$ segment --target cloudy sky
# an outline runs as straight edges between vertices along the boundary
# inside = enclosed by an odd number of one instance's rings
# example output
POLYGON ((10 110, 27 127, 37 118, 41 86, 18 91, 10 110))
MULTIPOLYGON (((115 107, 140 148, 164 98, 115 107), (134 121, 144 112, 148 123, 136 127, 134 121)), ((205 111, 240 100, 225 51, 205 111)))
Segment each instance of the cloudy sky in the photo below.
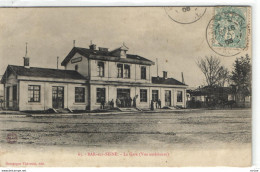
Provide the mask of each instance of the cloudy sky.
MULTIPOLYGON (((220 58, 223 64, 231 70, 234 61, 236 57, 220 57, 211 50, 208 45, 206 39, 206 28, 212 16, 213 9, 208 7, 204 16, 196 22, 191 24, 179 24, 170 19, 166 13, 163 7, 119 7, 107 8, 97 7, 85 8, 81 7, 79 8, 3 8, 0 11, 0 75, 3 74, 8 64, 19 65, 23 65, 23 57, 25 54, 25 42, 28 42, 28 54, 31 66, 40 67, 56 68, 56 57, 59 56, 61 62, 73 47, 73 40, 76 40, 76 46, 81 47, 88 47, 91 41, 101 47, 106 47, 111 50, 120 46, 124 42, 129 49, 128 54, 137 54, 152 60, 156 62, 156 58, 158 58, 159 64, 159 75, 162 75, 163 70, 168 71, 168 77, 173 77, 181 81, 181 72, 184 72, 185 82, 190 86, 197 86, 205 84, 204 77, 198 68, 195 63, 198 58, 213 55, 220 58)), ((156 76, 156 66, 153 66, 152 75, 156 76)), ((242 55, 249 52, 243 52, 242 55)))

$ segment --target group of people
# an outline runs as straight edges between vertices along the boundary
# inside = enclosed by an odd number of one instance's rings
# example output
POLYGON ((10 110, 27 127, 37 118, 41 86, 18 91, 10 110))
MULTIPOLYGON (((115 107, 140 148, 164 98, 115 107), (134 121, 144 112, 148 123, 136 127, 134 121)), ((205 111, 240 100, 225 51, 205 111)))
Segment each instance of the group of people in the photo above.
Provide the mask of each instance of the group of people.
MULTIPOLYGON (((136 107, 136 97, 133 98, 133 100, 130 96, 128 97, 119 99, 118 97, 116 100, 116 106, 119 107, 136 107)), ((106 103, 104 98, 99 99, 101 100, 100 103, 101 107, 99 108, 104 109, 105 109, 105 105, 106 103)), ((108 105, 111 106, 109 107, 113 109, 115 104, 114 100, 112 98, 112 100, 108 102, 108 105)))
POLYGON ((151 110, 154 110, 154 108, 159 109, 161 109, 161 101, 159 98, 158 101, 152 100, 151 101, 151 110))
MULTIPOLYGON (((105 105, 106 103, 103 98, 102 100, 101 98, 101 103, 100 101, 101 105, 100 109, 105 109, 105 105)), ((110 104, 109 105, 112 110, 114 107, 114 100, 113 99, 107 103, 110 104)))
MULTIPOLYGON (((132 107, 133 104, 133 107, 136 107, 136 97, 133 98, 133 100, 130 96, 128 97, 119 99, 118 97, 116 100, 116 106, 119 107, 132 107)), ((150 109, 153 110, 156 108, 157 109, 161 109, 161 101, 159 98, 157 101, 153 100, 151 100, 151 105, 150 109)), ((104 98, 101 98, 101 109, 105 109, 105 102, 104 98)), ((108 101, 109 107, 113 109, 114 107, 114 103, 115 105, 113 98, 109 103, 108 101)))
POLYGON ((133 104, 133 107, 136 107, 136 97, 133 98, 133 100, 130 96, 128 97, 119 99, 119 98, 116 99, 116 103, 117 107, 132 107, 133 104))

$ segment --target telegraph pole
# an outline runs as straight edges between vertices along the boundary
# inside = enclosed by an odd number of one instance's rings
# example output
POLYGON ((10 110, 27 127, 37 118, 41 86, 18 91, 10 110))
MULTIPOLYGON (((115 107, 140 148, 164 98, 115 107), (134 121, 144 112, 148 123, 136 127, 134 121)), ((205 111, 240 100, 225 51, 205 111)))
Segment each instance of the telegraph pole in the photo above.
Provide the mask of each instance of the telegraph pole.
POLYGON ((58 70, 59 60, 59 56, 57 56, 57 68, 58 70))
POLYGON ((158 73, 158 58, 156 58, 157 70, 157 76, 159 76, 158 73))

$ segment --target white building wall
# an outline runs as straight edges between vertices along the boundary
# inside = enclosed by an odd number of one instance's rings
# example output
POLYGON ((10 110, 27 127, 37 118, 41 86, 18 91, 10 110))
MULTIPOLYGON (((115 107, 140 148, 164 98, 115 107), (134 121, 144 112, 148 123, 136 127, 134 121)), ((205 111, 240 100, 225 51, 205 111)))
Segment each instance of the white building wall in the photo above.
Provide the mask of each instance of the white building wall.
POLYGON ((92 60, 91 58, 90 62, 90 66, 91 80, 106 81, 128 82, 149 83, 151 82, 150 71, 150 66, 146 65, 133 64, 116 62, 106 61, 100 61, 105 63, 104 64, 105 75, 104 77, 100 77, 98 73, 98 62, 101 60, 92 60), (117 64, 126 64, 130 65, 130 78, 118 78, 117 64), (141 79, 141 66, 146 66, 146 79, 141 79))
POLYGON ((65 67, 66 70, 75 70, 75 66, 78 65, 78 72, 82 75, 86 77, 90 76, 89 75, 89 70, 88 59, 86 57, 82 56, 78 53, 76 53, 67 64, 65 67), (79 58, 80 56, 82 60, 78 62, 74 63, 72 63, 73 60, 77 58, 79 58))
POLYGON ((149 87, 137 87, 137 93, 138 97, 136 101, 137 107, 140 108, 150 108, 151 98, 151 88, 149 87), (147 102, 141 102, 140 99, 140 90, 142 89, 146 89, 147 91, 147 102))
POLYGON ((21 91, 20 90, 19 98, 20 96, 19 106, 19 110, 23 111, 28 110, 47 110, 46 107, 48 107, 48 103, 50 102, 48 99, 48 98, 51 99, 51 96, 49 96, 47 91, 45 88, 46 83, 42 82, 32 82, 20 81, 19 83, 19 87, 21 91), (28 86, 31 85, 40 85, 40 102, 28 102, 28 86))
POLYGON ((176 89, 174 89, 174 104, 172 105, 177 106, 186 107, 186 89, 180 88, 176 89), (182 91, 182 102, 177 102, 177 93, 178 91, 182 91))
POLYGON ((100 109, 101 105, 101 104, 96 102, 97 98, 96 96, 97 94, 97 88, 105 88, 106 90, 106 100, 105 98, 106 103, 112 100, 113 98, 115 107, 116 107, 117 91, 118 88, 123 89, 130 89, 130 96, 133 100, 134 96, 138 95, 138 97, 136 101, 137 108, 146 109, 151 107, 152 94, 152 90, 158 90, 158 97, 161 101, 161 107, 165 107, 165 91, 170 89, 171 93, 171 106, 177 106, 186 107, 186 89, 182 88, 172 88, 156 87, 132 86, 112 85, 91 85, 90 88, 91 96, 90 98, 91 102, 91 106, 90 110, 93 110, 100 109), (147 91, 147 102, 140 102, 140 89, 146 89, 147 91), (182 91, 183 101, 181 102, 177 102, 177 91, 182 91))
POLYGON ((97 88, 105 88, 106 90, 106 100, 105 98, 106 103, 112 100, 113 98, 114 102, 116 108, 117 90, 118 89, 130 89, 130 96, 133 100, 134 96, 138 95, 138 97, 136 101, 137 107, 144 108, 149 108, 150 101, 151 96, 149 92, 151 88, 147 87, 135 87, 123 86, 117 85, 119 86, 111 85, 92 85, 90 86, 91 98, 91 110, 100 109, 101 105, 100 103, 97 103, 97 88), (147 102, 140 102, 140 89, 147 89, 147 102))
POLYGON ((28 81, 20 81, 19 85, 21 90, 19 96, 20 97, 19 106, 21 111, 32 110, 46 110, 50 108, 52 108, 52 87, 55 86, 60 86, 64 87, 64 108, 69 108, 73 110, 85 110, 89 102, 88 99, 88 90, 86 86, 82 84, 66 83, 58 83, 48 82, 28 81), (31 85, 40 85, 40 102, 28 102, 28 86, 31 85), (85 103, 75 103, 75 87, 84 87, 85 89, 85 103))

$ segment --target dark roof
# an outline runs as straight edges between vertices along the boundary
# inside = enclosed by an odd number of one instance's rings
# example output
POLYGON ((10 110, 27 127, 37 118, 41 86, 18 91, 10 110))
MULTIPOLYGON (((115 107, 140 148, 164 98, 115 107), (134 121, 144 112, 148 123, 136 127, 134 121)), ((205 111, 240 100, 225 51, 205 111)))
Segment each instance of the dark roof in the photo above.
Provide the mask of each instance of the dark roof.
POLYGON ((107 51, 93 50, 85 48, 78 47, 74 47, 61 63, 62 66, 65 66, 70 60, 74 55, 76 53, 78 53, 85 57, 92 59, 102 60, 109 61, 123 62, 130 63, 139 64, 150 65, 154 65, 154 62, 138 55, 129 54, 128 53, 126 58, 120 58, 113 55, 112 52, 107 51))
POLYGON ((196 90, 187 90, 187 92, 191 94, 193 96, 209 95, 212 94, 210 95, 217 94, 234 94, 235 92, 235 88, 231 86, 229 87, 223 87, 217 86, 213 87, 205 86, 205 87, 194 89, 196 90))
POLYGON ((4 80, 6 77, 7 70, 9 73, 9 71, 14 73, 19 76, 38 77, 53 78, 70 79, 85 80, 85 78, 80 74, 76 71, 72 70, 51 69, 47 68, 40 68, 34 67, 26 68, 23 66, 8 65, 7 69, 3 77, 2 78, 1 82, 4 82, 4 80))
POLYGON ((186 86, 188 85, 184 84, 181 82, 173 78, 169 78, 157 77, 152 77, 152 83, 155 84, 159 84, 174 85, 182 85, 186 86))

